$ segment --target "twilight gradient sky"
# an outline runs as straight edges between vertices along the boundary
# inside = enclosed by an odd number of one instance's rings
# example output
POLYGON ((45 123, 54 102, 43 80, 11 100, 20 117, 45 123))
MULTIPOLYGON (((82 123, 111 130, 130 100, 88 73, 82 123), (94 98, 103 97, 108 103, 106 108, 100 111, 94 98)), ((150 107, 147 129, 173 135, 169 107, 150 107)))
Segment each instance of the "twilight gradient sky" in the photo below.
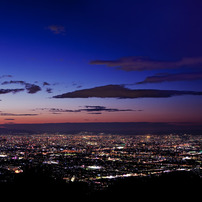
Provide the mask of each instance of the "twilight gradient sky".
POLYGON ((202 22, 202 0, 113 0, 0 0, 0 7, 0 101, 0 124, 11 123, 49 123, 72 122, 185 122, 202 123, 202 22))

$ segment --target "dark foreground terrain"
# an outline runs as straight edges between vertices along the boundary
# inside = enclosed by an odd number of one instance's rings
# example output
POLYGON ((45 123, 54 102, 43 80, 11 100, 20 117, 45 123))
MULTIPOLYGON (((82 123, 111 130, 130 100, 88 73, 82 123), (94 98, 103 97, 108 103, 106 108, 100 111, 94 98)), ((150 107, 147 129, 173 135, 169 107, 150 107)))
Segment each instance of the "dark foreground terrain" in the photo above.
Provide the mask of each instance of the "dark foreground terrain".
POLYGON ((82 200, 86 199, 91 200, 103 200, 113 199, 113 201, 117 199, 123 200, 128 199, 132 199, 129 201, 136 201, 133 199, 141 198, 142 200, 155 199, 163 199, 161 200, 170 199, 185 199, 188 197, 192 199, 199 197, 201 193, 202 181, 198 173, 193 172, 177 171, 178 172, 165 173, 159 176, 138 177, 134 177, 118 179, 114 180, 106 189, 97 191, 90 186, 86 183, 76 182, 67 183, 62 180, 56 180, 50 177, 48 172, 37 172, 34 170, 28 170, 22 174, 16 175, 12 183, 1 183, 0 194, 8 199, 23 200, 58 200, 67 201, 82 200))

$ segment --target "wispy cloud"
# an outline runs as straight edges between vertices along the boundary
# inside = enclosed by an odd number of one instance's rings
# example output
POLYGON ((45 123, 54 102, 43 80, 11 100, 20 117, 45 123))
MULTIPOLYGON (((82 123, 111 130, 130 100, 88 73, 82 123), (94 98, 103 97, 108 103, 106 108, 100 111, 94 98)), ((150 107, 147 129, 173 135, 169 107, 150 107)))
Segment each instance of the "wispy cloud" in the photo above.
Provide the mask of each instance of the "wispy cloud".
POLYGON ((33 94, 39 92, 37 91, 41 91, 41 90, 40 86, 34 84, 28 83, 24 81, 16 81, 10 80, 12 81, 6 81, 0 84, 4 85, 13 84, 17 84, 24 85, 25 87, 25 88, 29 94, 33 94))
POLYGON ((139 111, 143 111, 141 110, 125 109, 112 108, 108 108, 104 106, 84 106, 84 108, 76 109, 68 109, 52 108, 39 108, 35 110, 40 110, 45 111, 43 110, 50 112, 54 114, 69 113, 73 113, 86 112, 90 114, 101 114, 103 112, 122 112, 139 111))
POLYGON ((0 75, 0 79, 5 78, 11 78, 13 76, 11 75, 2 75, 1 77, 0 75))
POLYGON ((0 113, 0 116, 36 116, 39 114, 23 114, 9 113, 0 113))
POLYGON ((94 88, 79 90, 62 94, 60 95, 53 96, 53 98, 90 98, 94 97, 101 98, 120 98, 124 99, 131 98, 129 99, 138 98, 166 98, 181 95, 202 95, 202 92, 188 91, 167 90, 145 89, 131 89, 127 88, 123 85, 105 85, 107 86, 94 87, 94 88))
POLYGON ((198 80, 202 80, 202 72, 196 72, 194 73, 186 73, 170 74, 158 74, 153 76, 147 77, 144 81, 138 82, 135 84, 139 84, 154 83, 169 82, 178 81, 185 81, 198 80))
POLYGON ((82 111, 93 112, 121 112, 125 111, 123 112, 130 111, 134 111, 136 110, 128 109, 122 109, 112 108, 108 108, 104 106, 85 106, 85 109, 81 109, 82 111))
POLYGON ((167 69, 175 69, 185 67, 202 67, 202 57, 184 58, 180 59, 182 60, 174 61, 165 61, 153 60, 147 57, 137 56, 134 56, 130 57, 123 57, 117 60, 95 60, 90 62, 90 64, 97 65, 105 65, 109 67, 115 67, 118 69, 120 69, 126 71, 143 71, 148 70, 167 69))
MULTIPOLYGON (((28 82, 20 80, 11 80, 9 81, 4 81, 0 83, 2 85, 8 85, 15 84, 19 85, 24 86, 24 90, 23 88, 9 89, 0 89, 0 94, 13 93, 17 93, 26 90, 27 93, 30 94, 34 94, 42 90, 45 90, 45 92, 50 93, 52 93, 54 89, 49 86, 53 86, 56 84, 51 84, 47 82, 46 81, 42 82, 35 81, 35 84, 28 82)), ((10 75, 3 75, 5 76, 1 76, 2 78, 9 77, 13 77, 10 75)))
POLYGON ((14 93, 14 94, 25 90, 23 89, 0 89, 0 94, 14 93))
POLYGON ((46 92, 48 93, 52 93, 52 88, 46 88, 46 92))
POLYGON ((54 34, 65 34, 66 32, 65 27, 60 25, 51 25, 47 27, 45 28, 49 30, 54 34))

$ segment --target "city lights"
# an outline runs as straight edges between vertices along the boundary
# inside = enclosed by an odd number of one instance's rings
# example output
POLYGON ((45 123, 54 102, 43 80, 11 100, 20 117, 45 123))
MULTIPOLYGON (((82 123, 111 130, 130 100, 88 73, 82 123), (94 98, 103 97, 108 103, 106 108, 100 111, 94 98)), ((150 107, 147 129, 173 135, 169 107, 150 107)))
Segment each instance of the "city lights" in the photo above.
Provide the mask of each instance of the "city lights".
POLYGON ((121 178, 162 175, 160 174, 176 171, 192 171, 200 173, 201 169, 201 136, 184 134, 184 135, 171 134, 169 135, 136 135, 132 136, 122 135, 82 133, 74 135, 60 134, 13 135, 0 135, 0 162, 1 182, 12 182, 14 176, 18 174, 23 173, 27 166, 32 167, 40 166, 50 171, 52 177, 65 181, 66 183, 73 182, 84 182, 92 185, 96 185, 96 188, 103 189, 110 181, 121 178))

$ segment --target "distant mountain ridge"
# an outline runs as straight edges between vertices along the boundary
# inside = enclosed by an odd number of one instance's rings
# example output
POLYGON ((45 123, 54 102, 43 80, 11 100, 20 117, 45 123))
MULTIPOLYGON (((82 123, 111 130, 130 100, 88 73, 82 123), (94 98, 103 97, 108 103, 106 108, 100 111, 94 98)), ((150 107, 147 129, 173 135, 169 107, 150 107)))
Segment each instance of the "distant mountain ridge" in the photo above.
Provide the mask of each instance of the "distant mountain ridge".
POLYGON ((97 123, 55 123, 33 124, 0 124, 0 134, 11 134, 26 133, 30 134, 37 133, 70 133, 74 134, 85 131, 88 132, 100 133, 102 132, 106 133, 119 134, 133 135, 144 134, 153 134, 188 133, 202 135, 202 124, 182 123, 174 123, 152 122, 102 122, 97 123))

